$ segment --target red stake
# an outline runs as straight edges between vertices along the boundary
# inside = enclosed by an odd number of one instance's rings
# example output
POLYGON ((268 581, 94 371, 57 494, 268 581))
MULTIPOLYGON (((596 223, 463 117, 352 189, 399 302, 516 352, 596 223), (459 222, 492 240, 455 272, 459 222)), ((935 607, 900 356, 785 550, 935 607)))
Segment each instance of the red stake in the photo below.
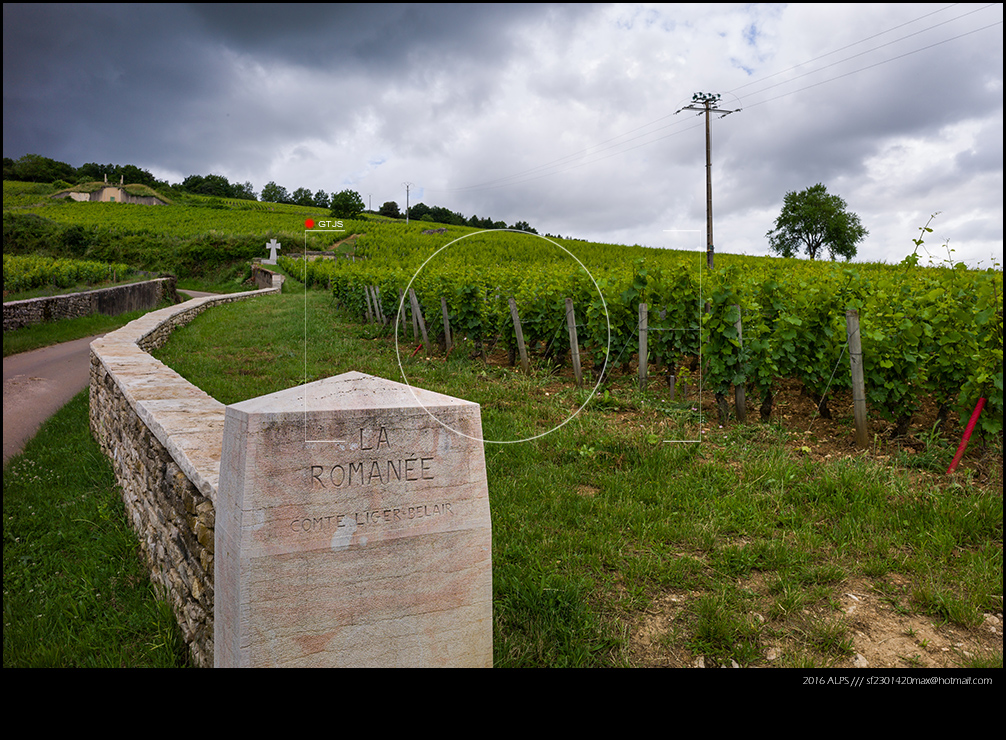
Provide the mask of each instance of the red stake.
POLYGON ((411 352, 410 359, 416 355, 422 348, 423 346, 421 342, 412 353, 411 352))
POLYGON ((951 474, 955 471, 961 460, 968 445, 972 433, 982 410, 986 402, 986 398, 980 398, 973 412, 967 425, 959 447, 954 458, 947 471, 947 475, 951 474))

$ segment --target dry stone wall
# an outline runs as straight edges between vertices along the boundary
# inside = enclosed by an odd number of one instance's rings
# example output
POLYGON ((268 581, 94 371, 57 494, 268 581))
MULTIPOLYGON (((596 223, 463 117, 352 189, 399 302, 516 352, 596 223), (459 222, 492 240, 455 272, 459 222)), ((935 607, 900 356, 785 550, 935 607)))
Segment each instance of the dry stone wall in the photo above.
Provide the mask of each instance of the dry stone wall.
POLYGON ((130 522, 137 535, 153 582, 172 605, 195 663, 205 667, 213 664, 214 550, 215 510, 225 413, 225 406, 146 353, 163 344, 174 329, 185 324, 211 306, 280 291, 278 287, 243 293, 193 299, 183 304, 152 312, 91 344, 90 423, 92 433, 113 464, 130 522))
POLYGON ((165 298, 177 299, 176 280, 173 276, 154 280, 76 293, 8 302, 3 304, 3 330, 6 331, 67 318, 77 318, 97 313, 101 313, 113 316, 130 311, 153 308, 165 298))
POLYGON ((259 262, 255 262, 252 267, 252 277, 258 288, 281 288, 285 280, 285 276, 279 273, 264 267, 259 262))

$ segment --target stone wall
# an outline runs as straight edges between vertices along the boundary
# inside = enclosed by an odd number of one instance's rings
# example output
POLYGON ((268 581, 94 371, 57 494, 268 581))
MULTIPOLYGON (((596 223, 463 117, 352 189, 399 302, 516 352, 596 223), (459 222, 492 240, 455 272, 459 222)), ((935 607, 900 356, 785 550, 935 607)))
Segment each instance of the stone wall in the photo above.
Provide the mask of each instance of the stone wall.
POLYGON ((113 465, 131 525, 137 533, 153 583, 172 605, 195 664, 206 667, 213 664, 213 573, 215 506, 221 456, 225 406, 146 353, 163 344, 174 329, 188 323, 208 307, 280 291, 278 287, 244 293, 199 298, 149 314, 91 343, 90 422, 92 433, 113 465))
POLYGON ((279 273, 269 269, 256 262, 252 265, 252 277, 259 289, 268 288, 281 288, 285 280, 285 276, 279 273))
POLYGON ((67 318, 77 318, 97 313, 113 316, 135 310, 153 308, 165 298, 177 301, 176 278, 172 276, 159 279, 77 293, 8 302, 3 304, 3 330, 5 331, 67 318))

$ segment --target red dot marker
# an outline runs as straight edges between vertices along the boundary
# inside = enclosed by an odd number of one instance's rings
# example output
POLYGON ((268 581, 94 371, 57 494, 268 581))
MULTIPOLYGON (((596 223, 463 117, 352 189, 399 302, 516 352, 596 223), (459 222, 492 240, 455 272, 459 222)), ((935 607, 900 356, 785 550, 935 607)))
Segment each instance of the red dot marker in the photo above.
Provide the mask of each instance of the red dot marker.
POLYGON ((314 223, 313 219, 306 219, 305 222, 305 228, 307 229, 311 229, 314 227, 314 223))

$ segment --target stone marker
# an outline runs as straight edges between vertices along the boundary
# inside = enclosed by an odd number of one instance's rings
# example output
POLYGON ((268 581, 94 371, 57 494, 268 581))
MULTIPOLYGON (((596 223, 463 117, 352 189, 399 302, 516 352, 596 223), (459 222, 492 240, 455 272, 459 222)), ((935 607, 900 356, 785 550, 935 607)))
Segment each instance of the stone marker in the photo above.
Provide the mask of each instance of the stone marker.
POLYGON ((215 666, 463 666, 492 666, 492 602, 491 527, 479 405, 356 372, 352 372, 229 406, 226 413, 215 531, 215 666))
POLYGON ((279 243, 273 238, 266 246, 270 251, 269 259, 263 259, 263 264, 273 265, 277 265, 277 250, 281 249, 281 244, 279 243))

